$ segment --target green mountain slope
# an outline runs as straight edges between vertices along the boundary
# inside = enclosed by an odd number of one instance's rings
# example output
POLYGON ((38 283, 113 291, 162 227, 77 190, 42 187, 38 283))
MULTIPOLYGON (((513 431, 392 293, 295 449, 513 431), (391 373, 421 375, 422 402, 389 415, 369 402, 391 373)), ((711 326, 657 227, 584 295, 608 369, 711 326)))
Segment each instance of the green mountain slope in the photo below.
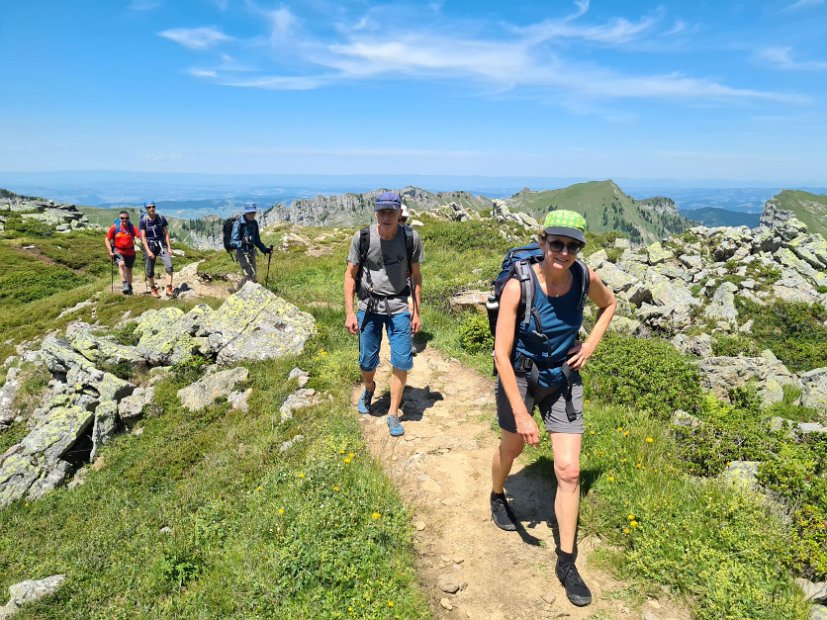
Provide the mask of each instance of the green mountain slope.
POLYGON ((797 219, 806 224, 810 233, 819 233, 827 237, 827 194, 815 194, 803 191, 793 190, 784 190, 769 200, 768 203, 772 203, 779 209, 791 211, 797 219))
POLYGON ((636 200, 627 195, 611 180, 576 184, 563 189, 539 191, 523 190, 507 201, 512 210, 527 212, 541 221, 549 210, 566 209, 577 211, 585 216, 590 232, 599 233, 616 230, 626 233, 633 242, 652 242, 674 233, 682 232, 692 224, 686 219, 679 215, 672 200, 660 197, 642 200, 636 200))

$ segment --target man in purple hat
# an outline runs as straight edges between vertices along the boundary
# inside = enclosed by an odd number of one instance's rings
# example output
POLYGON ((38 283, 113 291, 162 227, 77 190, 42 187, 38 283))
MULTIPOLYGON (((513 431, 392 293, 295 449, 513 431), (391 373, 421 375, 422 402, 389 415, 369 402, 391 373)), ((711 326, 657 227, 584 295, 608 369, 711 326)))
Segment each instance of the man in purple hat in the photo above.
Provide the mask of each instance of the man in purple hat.
POLYGON ((346 313, 346 327, 352 334, 359 334, 359 362, 364 384, 357 406, 359 414, 368 414, 376 386, 374 379, 378 364, 383 327, 387 334, 391 350, 392 375, 390 382, 390 403, 387 419, 390 435, 396 437, 404 434, 404 428, 400 422, 399 409, 409 370, 413 367, 411 335, 421 329, 420 306, 422 278, 419 265, 422 254, 421 241, 416 231, 399 224, 401 200, 397 192, 381 192, 375 202, 376 224, 362 229, 353 235, 344 280, 344 290, 346 313), (358 297, 358 309, 354 312, 353 295, 358 297), (412 311, 408 306, 408 295, 413 297, 412 311), (409 276, 413 287, 407 284, 409 276))

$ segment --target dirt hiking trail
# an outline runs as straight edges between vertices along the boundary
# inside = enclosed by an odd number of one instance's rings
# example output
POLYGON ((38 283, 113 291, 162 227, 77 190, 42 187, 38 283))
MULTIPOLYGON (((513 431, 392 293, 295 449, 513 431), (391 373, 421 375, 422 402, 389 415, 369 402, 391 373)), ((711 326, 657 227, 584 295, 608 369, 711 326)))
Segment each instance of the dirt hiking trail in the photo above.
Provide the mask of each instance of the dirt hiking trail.
MULTIPOLYGON (((418 576, 435 617, 481 620, 601 619, 688 620, 690 612, 666 598, 648 601, 636 609, 623 599, 624 584, 589 565, 589 554, 600 541, 581 537, 579 544, 578 568, 593 594, 593 603, 581 609, 571 605, 554 573, 555 545, 549 521, 553 516, 553 473, 548 466, 527 468, 517 459, 505 487, 522 528, 516 532, 501 531, 491 522, 489 504, 491 458, 499 440, 490 423, 496 418, 492 380, 429 348, 417 355, 402 400, 404 437, 390 438, 384 415, 388 410, 389 352, 383 341, 382 363, 376 376, 377 388, 371 415, 361 416, 365 436, 372 453, 379 459, 414 516, 418 576)), ((360 385, 351 396, 354 406, 361 391, 360 385)))

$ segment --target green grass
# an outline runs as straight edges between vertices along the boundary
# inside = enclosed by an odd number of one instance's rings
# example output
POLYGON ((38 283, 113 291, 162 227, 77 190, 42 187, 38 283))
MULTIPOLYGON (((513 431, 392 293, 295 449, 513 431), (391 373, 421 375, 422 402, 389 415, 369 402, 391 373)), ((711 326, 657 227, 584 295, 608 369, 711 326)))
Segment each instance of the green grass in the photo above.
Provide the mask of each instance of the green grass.
MULTIPOLYGON (((25 608, 20 618, 420 618, 429 616, 413 571, 410 517, 367 449, 349 403, 350 389, 359 378, 356 339, 343 329, 342 279, 352 230, 342 230, 325 241, 330 254, 309 258, 300 246, 274 254, 269 288, 316 316, 318 333, 299 358, 250 364, 253 393, 249 414, 234 412, 222 401, 197 414, 181 411, 175 391, 204 370, 196 363, 180 368, 159 386, 142 436, 121 435, 103 449, 104 468, 87 472, 87 483, 73 491, 59 490, 34 503, 17 502, 3 511, 0 521, 0 591, 19 580, 61 572, 70 577, 56 596, 25 608), (284 378, 295 363, 311 373, 311 387, 331 395, 332 400, 279 424, 278 407, 294 386, 284 378), (278 447, 299 433, 306 438, 283 455, 278 447)), ((821 564, 803 561, 820 543, 819 512, 803 505, 796 517, 805 524, 792 529, 760 500, 690 474, 686 450, 650 398, 651 415, 635 407, 587 401, 583 457, 582 531, 609 542, 595 558, 638 591, 651 593, 662 586, 693 601, 695 618, 804 619, 807 608, 790 582, 789 566, 819 571, 821 564)), ((510 244, 500 239, 496 227, 477 223, 447 224, 426 218, 422 340, 483 373, 491 372, 491 357, 484 347, 469 346, 480 339, 472 314, 451 312, 446 301, 449 294, 474 286, 487 288, 510 244)), ((24 313, 0 309, 0 329, 17 341, 60 327, 69 319, 56 319, 59 310, 106 286, 105 276, 90 285, 23 304, 24 313)), ((672 351, 657 351, 669 364, 652 363, 646 345, 624 341, 612 348, 606 340, 598 351, 625 362, 627 379, 642 382, 637 391, 669 393, 663 375, 677 371, 682 382, 690 376, 672 351)), ((807 476, 823 476, 823 447, 818 443, 792 455, 789 472, 781 461, 763 471, 769 485, 795 474, 800 501, 820 501, 820 491, 807 476)), ((114 325, 127 309, 135 316, 157 302, 102 293, 96 313, 104 325, 114 325)), ((210 255, 200 268, 216 277, 238 269, 222 252, 210 255)), ((539 449, 527 449, 524 460, 551 476, 547 438, 539 449)), ((625 399, 635 388, 619 380, 615 391, 625 399)), ((120 339, 130 339, 129 325, 115 334, 120 339)), ((278 242, 284 230, 277 230, 265 243, 278 242)), ((20 435, 15 425, 0 438, 20 435)), ((714 442, 714 432, 694 439, 714 442)))
MULTIPOLYGON (((428 609, 414 584, 410 518, 386 478, 369 456, 349 404, 349 384, 341 380, 343 362, 351 379, 358 376, 351 340, 335 329, 324 328, 302 357, 250 365, 253 391, 249 413, 229 411, 225 402, 195 414, 180 409, 175 393, 183 384, 172 377, 158 387, 154 410, 164 413, 145 419, 143 436, 120 436, 103 450, 104 469, 88 472, 87 483, 73 491, 59 490, 34 503, 18 502, 5 510, 0 526, 0 589, 33 575, 64 573, 70 578, 54 598, 26 607, 19 618, 345 618, 426 618, 428 609), (279 424, 278 406, 296 386, 284 379, 295 363, 312 371, 314 388, 330 390, 334 401, 299 413, 288 424, 279 424), (298 433, 306 438, 283 455, 278 447, 298 433)), ((327 312, 320 316, 321 325, 340 324, 344 317, 327 312)))

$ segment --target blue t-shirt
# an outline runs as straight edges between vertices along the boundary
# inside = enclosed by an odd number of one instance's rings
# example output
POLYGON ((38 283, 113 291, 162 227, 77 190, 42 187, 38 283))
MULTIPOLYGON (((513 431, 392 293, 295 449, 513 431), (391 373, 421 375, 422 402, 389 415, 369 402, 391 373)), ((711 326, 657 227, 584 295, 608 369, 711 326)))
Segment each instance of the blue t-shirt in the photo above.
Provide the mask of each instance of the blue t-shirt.
POLYGON ((146 216, 141 217, 139 226, 141 233, 149 243, 165 243, 164 229, 168 226, 167 220, 161 215, 156 215, 153 220, 146 216))
POLYGON ((568 352, 574 345, 583 320, 583 312, 580 302, 582 287, 583 271, 576 263, 571 269, 573 278, 570 290, 560 297, 551 297, 545 294, 539 284, 535 271, 531 269, 535 293, 532 306, 539 317, 544 337, 537 334, 540 330, 533 313, 527 330, 522 329, 523 316, 517 316, 518 326, 514 351, 538 363, 539 373, 538 384, 543 388, 562 382, 562 370, 558 368, 543 368, 543 365, 565 361, 568 356, 568 352))

